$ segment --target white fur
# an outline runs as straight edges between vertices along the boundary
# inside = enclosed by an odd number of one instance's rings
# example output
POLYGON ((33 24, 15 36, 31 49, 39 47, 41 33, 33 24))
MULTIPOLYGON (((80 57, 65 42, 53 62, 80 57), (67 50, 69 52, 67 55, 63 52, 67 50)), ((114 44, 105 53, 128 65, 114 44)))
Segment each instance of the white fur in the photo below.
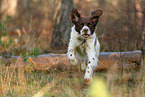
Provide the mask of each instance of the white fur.
POLYGON ((91 32, 88 26, 84 26, 81 31, 80 31, 82 35, 85 34, 83 30, 86 29, 88 29, 88 33, 86 34, 91 34, 91 32))
POLYGON ((97 65, 99 53, 100 51, 100 45, 97 37, 96 36, 95 31, 94 34, 89 36, 88 38, 84 39, 82 36, 82 35, 75 31, 75 26, 72 27, 70 42, 69 41, 69 45, 67 55, 69 60, 72 65, 76 65, 80 62, 77 61, 81 61, 81 69, 83 70, 87 69, 86 70, 86 72, 84 78, 85 79, 92 79, 93 69, 95 69, 97 65), (87 64, 88 64, 86 69, 86 66, 86 61, 88 61, 87 64), (89 62, 90 60, 90 64, 89 62))

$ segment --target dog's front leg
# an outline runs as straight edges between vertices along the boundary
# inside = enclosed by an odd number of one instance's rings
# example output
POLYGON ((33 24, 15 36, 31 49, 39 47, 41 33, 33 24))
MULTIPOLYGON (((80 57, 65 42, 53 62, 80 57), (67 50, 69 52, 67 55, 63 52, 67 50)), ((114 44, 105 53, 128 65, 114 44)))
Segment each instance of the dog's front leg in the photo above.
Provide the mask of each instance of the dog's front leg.
POLYGON ((86 69, 86 73, 85 74, 84 79, 86 83, 90 83, 92 79, 93 71, 93 70, 97 65, 98 58, 95 56, 95 52, 94 48, 89 48, 89 47, 85 50, 87 51, 88 59, 88 64, 86 69))
POLYGON ((73 65, 77 65, 78 63, 76 58, 75 51, 74 49, 70 49, 69 51, 68 49, 67 56, 72 66, 73 65))

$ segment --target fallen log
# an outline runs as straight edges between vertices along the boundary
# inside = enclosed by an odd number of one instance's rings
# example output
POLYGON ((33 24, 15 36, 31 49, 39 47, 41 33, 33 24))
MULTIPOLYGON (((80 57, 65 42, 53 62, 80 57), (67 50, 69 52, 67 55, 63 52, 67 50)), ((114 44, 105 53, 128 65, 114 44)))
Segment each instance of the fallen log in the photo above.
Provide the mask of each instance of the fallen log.
MULTIPOLYGON (((138 51, 121 52, 101 52, 99 57, 99 61, 98 64, 97 69, 106 69, 110 68, 115 65, 121 63, 119 62, 123 62, 124 68, 130 67, 134 67, 135 65, 139 65, 141 61, 141 51, 137 50, 138 51)), ((41 66, 45 66, 43 65, 40 64, 45 64, 46 63, 52 65, 61 64, 68 65, 70 64, 68 59, 66 55, 67 54, 46 54, 38 56, 38 58, 33 60, 35 61, 35 62, 41 66)), ((120 68, 119 66, 118 68, 120 68)))
MULTIPOLYGON (((117 67, 117 68, 121 68, 123 66, 125 68, 130 68, 140 65, 141 59, 141 51, 139 50, 135 50, 137 51, 121 52, 102 52, 100 53, 98 65, 96 70, 103 69, 107 69, 113 67, 114 65, 117 66, 115 65, 120 64, 122 65, 117 67)), ((42 54, 44 55, 39 55, 38 57, 33 59, 34 63, 35 62, 37 70, 38 69, 49 69, 51 67, 55 66, 60 68, 61 69, 66 69, 64 68, 70 66, 69 60, 68 59, 66 55, 67 54, 42 54)), ((11 56, 11 59, 20 57, 18 56, 11 56)), ((1 59, 5 59, 7 58, 0 57, 1 59)))

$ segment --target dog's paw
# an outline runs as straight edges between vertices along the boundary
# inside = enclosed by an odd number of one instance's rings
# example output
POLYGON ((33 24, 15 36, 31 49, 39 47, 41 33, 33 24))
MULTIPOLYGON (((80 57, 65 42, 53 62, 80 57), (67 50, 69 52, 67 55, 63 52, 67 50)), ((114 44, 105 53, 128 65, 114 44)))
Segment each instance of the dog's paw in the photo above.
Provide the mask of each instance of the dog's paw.
POLYGON ((92 82, 92 78, 87 78, 89 79, 84 79, 84 83, 87 85, 88 85, 92 82))
POLYGON ((87 67, 86 72, 84 78, 85 83, 89 83, 87 84, 91 83, 92 79, 92 75, 93 73, 92 69, 87 67))

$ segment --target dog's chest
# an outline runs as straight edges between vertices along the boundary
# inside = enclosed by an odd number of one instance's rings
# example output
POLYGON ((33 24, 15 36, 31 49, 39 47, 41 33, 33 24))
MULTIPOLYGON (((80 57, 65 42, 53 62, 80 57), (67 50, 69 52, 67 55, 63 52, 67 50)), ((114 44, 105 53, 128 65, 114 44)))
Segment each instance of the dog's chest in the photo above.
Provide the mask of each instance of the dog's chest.
POLYGON ((82 56, 86 55, 86 47, 88 46, 86 40, 84 39, 78 39, 80 43, 80 44, 77 48, 76 46, 76 50, 79 55, 84 55, 82 56))
POLYGON ((81 45, 80 43, 80 48, 81 50, 85 50, 85 49, 87 45, 87 44, 86 40, 82 40, 81 45))

